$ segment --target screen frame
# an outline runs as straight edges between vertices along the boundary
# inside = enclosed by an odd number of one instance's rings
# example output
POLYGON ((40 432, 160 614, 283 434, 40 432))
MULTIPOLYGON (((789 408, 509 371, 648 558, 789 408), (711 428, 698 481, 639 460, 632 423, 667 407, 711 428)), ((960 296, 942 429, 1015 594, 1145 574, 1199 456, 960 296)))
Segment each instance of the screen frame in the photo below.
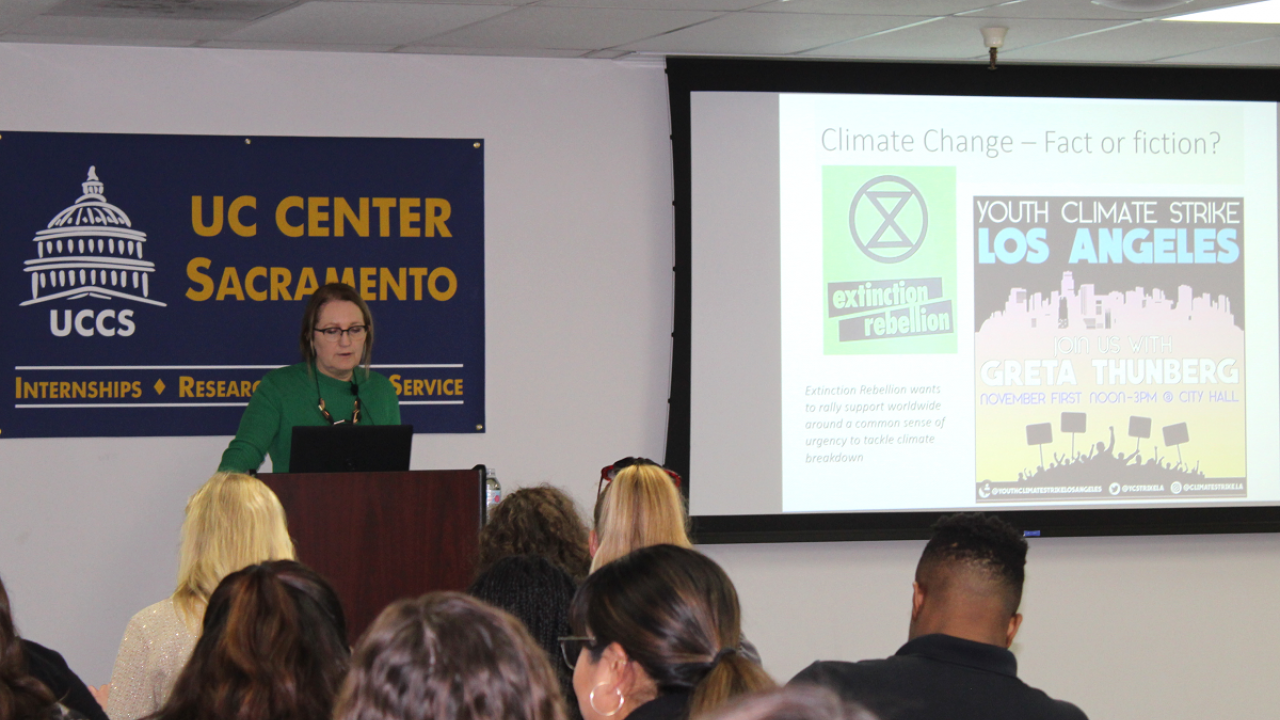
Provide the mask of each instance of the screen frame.
MULTIPOLYGON (((674 196, 674 306, 671 378, 665 465, 685 477, 681 491, 688 502, 690 478, 692 277, 691 93, 700 91, 1038 97, 1126 99, 1280 101, 1280 70, 1265 68, 1223 68, 1161 66, 1001 64, 994 72, 984 63, 922 63, 669 57, 666 64, 671 118, 674 196)), ((1280 504, 1266 506, 1015 510, 992 510, 1031 536, 1111 536, 1280 532, 1280 504)), ((699 516, 691 517, 693 534, 699 543, 731 543, 922 539, 930 536, 930 527, 942 513, 913 511, 699 516)))

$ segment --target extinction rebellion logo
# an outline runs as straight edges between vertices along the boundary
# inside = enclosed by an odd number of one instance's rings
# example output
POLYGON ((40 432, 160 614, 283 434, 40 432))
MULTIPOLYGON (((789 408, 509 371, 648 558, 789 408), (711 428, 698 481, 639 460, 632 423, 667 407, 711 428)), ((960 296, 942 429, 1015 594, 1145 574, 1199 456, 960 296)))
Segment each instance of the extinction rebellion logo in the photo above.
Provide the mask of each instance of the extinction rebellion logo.
MULTIPOLYGON (((53 302, 61 306, 90 298, 112 302, 142 303, 163 307, 167 304, 150 297, 150 279, 155 264, 143 258, 147 234, 134 228, 126 212, 106 201, 103 184, 98 178, 95 167, 90 167, 79 200, 56 215, 46 228, 35 233, 33 240, 35 257, 24 262, 30 280, 31 299, 21 302, 21 307, 53 302)), ((57 337, 68 337, 73 331, 80 336, 131 336, 136 330, 133 309, 94 309, 81 306, 50 308, 50 332, 57 337)))
POLYGON ((870 259, 883 263, 896 263, 904 261, 916 253, 924 243, 928 228, 928 208, 923 196, 917 188, 904 178, 885 175, 870 180, 859 189, 849 207, 849 224, 852 237, 860 250, 870 259), (875 226, 874 232, 864 238, 867 227, 875 226), (911 231, 905 230, 902 224, 911 221, 911 231), (913 212, 903 215, 909 207, 913 212))
MULTIPOLYGON (((954 335, 952 301, 945 292, 954 292, 955 260, 954 215, 954 170, 934 168, 911 169, 912 180, 883 168, 835 167, 824 171, 824 203, 841 203, 845 227, 834 226, 836 207, 824 206, 824 242, 827 248, 826 275, 827 318, 838 319, 838 333, 828 341, 828 352, 856 352, 862 341, 935 335, 954 335), (931 203, 943 203, 941 213, 932 212, 931 203)), ((926 343, 898 343, 892 352, 954 352, 954 341, 942 344, 932 340, 926 343)))

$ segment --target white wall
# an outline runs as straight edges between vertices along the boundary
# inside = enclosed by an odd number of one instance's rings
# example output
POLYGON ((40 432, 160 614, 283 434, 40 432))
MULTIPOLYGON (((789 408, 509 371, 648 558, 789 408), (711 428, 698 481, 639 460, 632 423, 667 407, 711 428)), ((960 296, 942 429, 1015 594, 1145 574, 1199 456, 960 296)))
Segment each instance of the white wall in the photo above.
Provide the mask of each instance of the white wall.
MULTIPOLYGON (((417 436, 413 467, 496 466, 506 487, 549 481, 565 486, 587 507, 599 466, 628 453, 660 456, 664 440, 671 310, 671 174, 665 78, 659 66, 590 61, 51 46, 0 44, 0 131, 20 131, 470 137, 486 138, 488 420, 485 435, 417 436)), ((1275 716, 1280 697, 1274 648, 1280 647, 1280 535, 1171 538, 1042 539, 1033 542, 1023 631, 1016 646, 1025 679, 1103 719, 1275 716)), ((0 564, 23 634, 61 650, 87 682, 105 683, 123 625, 134 611, 170 592, 183 500, 213 470, 227 437, 164 439, 0 440, 0 564)), ((856 659, 891 654, 905 638, 910 577, 921 542, 709 546, 740 586, 748 630, 775 676, 785 680, 815 657, 856 659)))

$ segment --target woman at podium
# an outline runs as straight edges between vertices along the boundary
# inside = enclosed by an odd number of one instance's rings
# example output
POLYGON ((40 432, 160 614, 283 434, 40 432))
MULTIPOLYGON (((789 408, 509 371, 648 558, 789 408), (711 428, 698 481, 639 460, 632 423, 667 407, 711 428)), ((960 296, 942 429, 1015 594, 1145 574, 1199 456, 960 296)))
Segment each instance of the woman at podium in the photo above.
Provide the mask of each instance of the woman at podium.
POLYGON ((399 403, 394 387, 385 376, 369 369, 374 336, 374 324, 369 308, 354 288, 343 283, 330 283, 319 288, 311 297, 305 311, 300 334, 301 363, 268 372, 257 387, 243 415, 236 435, 222 456, 219 471, 246 472, 257 470, 265 456, 270 454, 274 472, 288 472, 293 427, 353 424, 400 425, 399 403))

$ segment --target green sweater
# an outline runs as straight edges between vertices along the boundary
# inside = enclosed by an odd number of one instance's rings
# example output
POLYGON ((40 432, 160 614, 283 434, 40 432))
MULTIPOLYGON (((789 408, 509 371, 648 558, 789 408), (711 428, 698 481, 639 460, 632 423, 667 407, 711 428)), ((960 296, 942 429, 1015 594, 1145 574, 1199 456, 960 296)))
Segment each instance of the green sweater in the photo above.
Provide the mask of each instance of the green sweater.
MULTIPOLYGON (((258 385, 242 417, 237 434, 222 456, 218 471, 246 472, 258 469, 267 453, 272 457, 273 472, 289 472, 292 427, 297 426, 323 426, 329 424, 318 407, 317 386, 334 421, 351 420, 354 404, 349 382, 337 380, 314 370, 306 362, 270 371, 258 385)), ((361 408, 360 424, 398 425, 401 421, 397 394, 393 385, 380 373, 357 368, 353 374, 353 381, 358 385, 361 408)))

